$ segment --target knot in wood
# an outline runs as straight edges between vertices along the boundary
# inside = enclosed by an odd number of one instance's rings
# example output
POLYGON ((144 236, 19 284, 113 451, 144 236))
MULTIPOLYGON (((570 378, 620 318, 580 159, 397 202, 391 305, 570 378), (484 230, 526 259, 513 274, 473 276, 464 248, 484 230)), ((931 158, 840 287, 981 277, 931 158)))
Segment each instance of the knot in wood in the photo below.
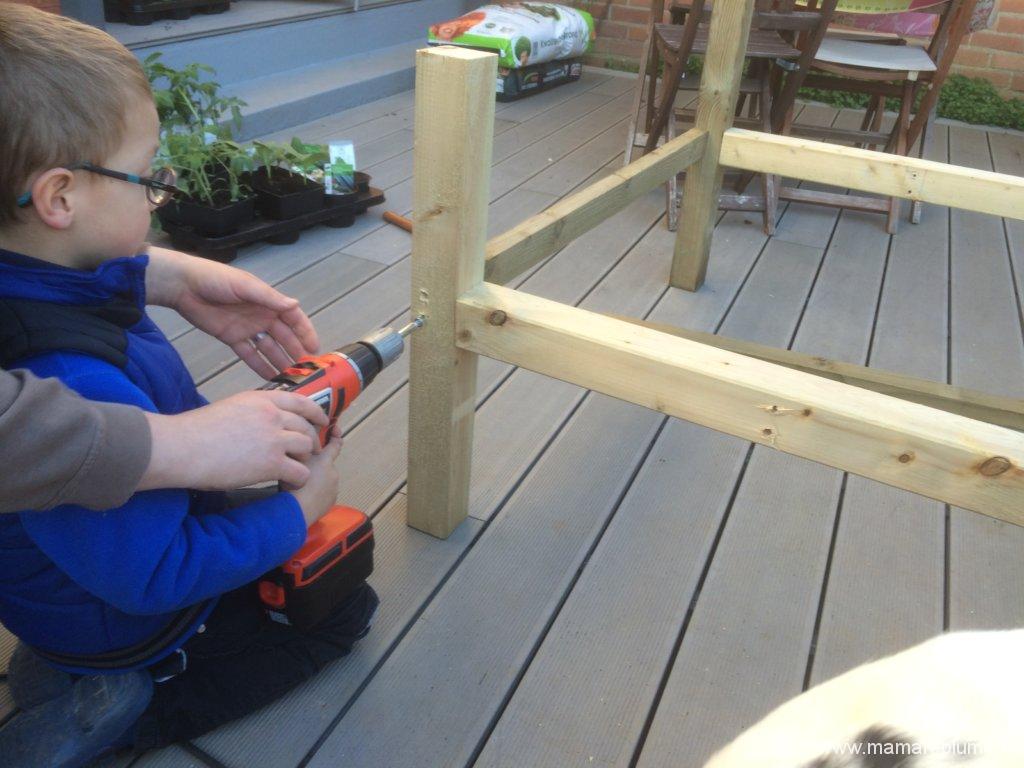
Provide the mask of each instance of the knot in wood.
POLYGON ((489 324, 496 326, 502 326, 507 320, 507 313, 501 310, 494 310, 488 317, 489 324))
POLYGON ((915 457, 914 453, 910 451, 902 453, 898 458, 898 461, 905 464, 913 461, 915 457))
POLYGON ((993 477, 1002 474, 1011 468, 1012 464, 1007 458, 1000 456, 994 456, 984 462, 979 469, 982 475, 989 477, 993 477))

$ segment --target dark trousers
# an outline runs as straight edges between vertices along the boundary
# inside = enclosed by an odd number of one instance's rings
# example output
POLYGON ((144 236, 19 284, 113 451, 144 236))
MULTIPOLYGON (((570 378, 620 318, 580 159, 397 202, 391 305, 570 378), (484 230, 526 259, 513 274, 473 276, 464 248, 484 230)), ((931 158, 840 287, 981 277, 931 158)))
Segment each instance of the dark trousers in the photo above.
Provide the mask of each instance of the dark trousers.
POLYGON ((201 633, 195 635, 183 645, 188 661, 186 672, 155 686, 151 703, 137 723, 134 732, 134 749, 141 751, 195 738, 221 725, 251 713, 277 699, 333 661, 349 653, 354 643, 368 632, 379 599, 371 587, 365 584, 338 606, 331 615, 313 629, 303 632, 269 619, 258 598, 254 583, 222 596, 201 633))

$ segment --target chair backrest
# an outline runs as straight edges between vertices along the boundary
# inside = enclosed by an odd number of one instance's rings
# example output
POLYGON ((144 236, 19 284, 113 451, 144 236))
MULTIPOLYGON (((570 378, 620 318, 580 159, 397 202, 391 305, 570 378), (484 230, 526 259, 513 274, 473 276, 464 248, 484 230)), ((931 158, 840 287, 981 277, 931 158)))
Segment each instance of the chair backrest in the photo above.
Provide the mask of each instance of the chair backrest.
POLYGON ((950 41, 950 35, 959 13, 965 12, 968 21, 978 0, 939 0, 931 4, 900 13, 886 14, 862 14, 838 13, 837 22, 870 32, 887 33, 903 37, 928 38, 927 50, 931 59, 937 62, 946 46, 950 41), (921 29, 922 21, 933 28, 929 30, 921 29), (929 25, 927 17, 938 17, 929 25))
MULTIPOLYGON (((819 9, 817 0, 809 0, 805 9, 797 9, 796 0, 756 0, 750 29, 757 29, 793 32, 812 32, 821 24, 823 7, 819 9)), ((695 4, 686 0, 676 0, 670 5, 674 22, 685 13, 687 18, 692 15, 691 11, 695 4)), ((656 23, 660 23, 663 18, 666 0, 652 0, 651 19, 656 23)), ((701 20, 704 24, 709 22, 712 8, 710 3, 702 3, 701 20)), ((831 11, 827 16, 831 19, 831 11)))
MULTIPOLYGON (((948 46, 959 46, 978 0, 942 0, 907 13, 938 16, 925 48, 928 57, 934 65, 939 65, 948 46)), ((821 67, 838 75, 851 74, 841 67, 826 67, 821 67)), ((875 79, 885 80, 887 71, 897 71, 885 66, 877 68, 882 70, 875 79)), ((933 75, 924 68, 923 75, 928 79, 933 75)), ((886 16, 876 14, 873 18, 885 20, 886 16)), ((867 25, 863 28, 874 31, 874 25, 867 25)), ((911 36, 919 40, 925 36, 915 34, 911 36)), ((885 27, 895 30, 898 26, 890 24, 885 27)), ((840 17, 840 21, 846 23, 848 19, 840 17)), ((892 14, 887 16, 897 17, 902 14, 892 14)), ((938 66, 931 66, 931 70, 936 71, 938 66)))
MULTIPOLYGON (((978 0, 949 0, 921 10, 921 12, 940 13, 939 21, 928 47, 928 52, 933 61, 938 61, 947 45, 951 42, 950 34, 953 29, 953 24, 959 14, 966 14, 965 30, 978 0)), ((959 45, 960 40, 954 42, 959 45)))

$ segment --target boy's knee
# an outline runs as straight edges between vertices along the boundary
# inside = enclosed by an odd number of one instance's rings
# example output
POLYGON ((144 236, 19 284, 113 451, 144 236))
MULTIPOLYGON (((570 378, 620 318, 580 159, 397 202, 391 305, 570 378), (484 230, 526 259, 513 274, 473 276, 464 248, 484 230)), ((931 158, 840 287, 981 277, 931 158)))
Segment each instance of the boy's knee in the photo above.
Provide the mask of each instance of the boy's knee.
POLYGON ((328 617, 312 631, 323 639, 346 643, 350 646, 368 633, 379 605, 379 597, 370 585, 364 582, 354 593, 336 607, 328 617))
POLYGON ((75 682, 73 694, 74 698, 73 712, 75 720, 83 732, 89 732, 102 725, 118 723, 123 725, 122 731, 131 726, 142 714, 150 703, 153 693, 153 680, 147 671, 135 671, 113 675, 90 675, 82 677, 75 682))
POLYGON ((18 643, 11 657, 8 667, 8 681, 13 699, 20 709, 27 710, 65 694, 71 690, 74 683, 74 676, 53 667, 36 654, 30 647, 22 643, 18 643))
POLYGON ((100 724, 126 722, 126 728, 141 715, 152 699, 153 683, 150 674, 145 671, 126 672, 110 675, 95 674, 78 677, 52 667, 29 647, 19 642, 11 658, 8 679, 14 701, 20 709, 27 711, 65 696, 71 696, 71 715, 83 732, 90 732, 100 724))

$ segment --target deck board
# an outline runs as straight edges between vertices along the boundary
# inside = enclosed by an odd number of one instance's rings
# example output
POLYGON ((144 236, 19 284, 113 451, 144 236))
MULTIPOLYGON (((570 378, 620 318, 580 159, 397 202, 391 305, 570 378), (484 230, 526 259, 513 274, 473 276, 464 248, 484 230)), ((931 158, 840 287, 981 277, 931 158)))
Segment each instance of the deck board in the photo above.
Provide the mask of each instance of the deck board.
MULTIPOLYGON (((628 765, 653 701, 707 553, 747 449, 745 442, 670 419, 635 481, 492 734, 476 766, 558 766, 570 764, 628 765), (678 499, 686 498, 685 510, 678 509, 678 499)), ((766 239, 739 214, 730 214, 719 227, 708 275, 709 292, 699 295, 673 291, 666 293, 651 316, 655 320, 713 330, 728 309, 740 283, 736 278, 748 272, 759 247, 736 248, 737 243, 758 246, 766 239)), ((647 240, 664 253, 671 247, 672 235, 658 227, 647 240)))
MULTIPOLYGON (((1024 392, 1024 345, 1021 337, 1020 310, 1003 223, 995 217, 955 210, 951 214, 951 309, 950 332, 951 383, 1020 398, 1024 392)), ((1024 624, 1024 600, 1020 599, 1024 575, 1024 529, 954 508, 950 515, 949 627, 953 629, 1015 628, 1024 624)), ((992 157, 985 132, 959 127, 950 127, 950 162, 991 171, 992 157)))
MULTIPOLYGON (((739 730, 757 720, 773 706, 800 691, 816 612, 821 575, 827 555, 834 505, 831 500, 841 485, 832 470, 760 447, 750 450, 736 490, 724 497, 726 521, 688 623, 640 755, 638 766, 698 765, 739 730), (693 692, 700 691, 698 704, 693 692)), ((788 348, 791 343, 824 254, 823 249, 771 239, 719 330, 721 334, 788 348)), ((782 218, 806 214, 792 205, 782 218)))
MULTIPOLYGON (((137 768, 323 768, 334 765, 496 767, 587 765, 697 768, 711 752, 782 700, 859 663, 951 628, 1020 625, 1024 620, 1024 531, 530 373, 492 360, 480 360, 470 517, 446 542, 404 525, 408 362, 400 359, 345 413, 340 498, 375 515, 377 568, 371 580, 383 600, 373 631, 353 652, 281 700, 190 745, 144 755, 137 768)), ((884 217, 796 204, 780 205, 777 236, 765 238, 758 213, 725 213, 716 228, 706 286, 696 294, 665 288, 674 235, 664 230, 664 195, 659 188, 510 284, 560 302, 690 327, 1015 396, 1024 392, 1020 299, 1024 285, 1024 224, 928 206, 918 227, 901 220, 898 236, 884 234, 884 217)), ((620 166, 632 78, 588 69, 581 81, 497 107, 489 227, 494 235, 620 166)), ((251 245, 235 262, 303 301, 327 349, 408 315, 410 237, 372 211, 349 229, 311 228, 292 246, 251 245)), ((354 138, 361 163, 389 195, 385 208, 408 214, 411 204, 413 94, 407 91, 270 137, 354 138)), ((164 310, 157 317, 212 400, 255 385, 260 380, 225 349, 164 310)), ((939 124, 929 157, 1024 175, 1024 136, 939 124)), ((858 124, 857 112, 807 104, 797 119, 821 125, 858 124)))
MULTIPOLYGON (((859 664, 913 645, 943 630, 945 592, 945 505, 856 476, 847 477, 810 679, 812 685, 835 676, 859 664)), ((860 229, 861 237, 881 248, 885 283, 876 302, 878 308, 869 361, 871 366, 939 381, 946 380, 948 209, 926 206, 918 227, 903 222, 887 253, 888 239, 875 227, 860 229)), ((946 161, 945 126, 936 126, 939 136, 932 143, 931 159, 946 161)), ((865 305, 872 301, 869 289, 862 295, 865 305)))

